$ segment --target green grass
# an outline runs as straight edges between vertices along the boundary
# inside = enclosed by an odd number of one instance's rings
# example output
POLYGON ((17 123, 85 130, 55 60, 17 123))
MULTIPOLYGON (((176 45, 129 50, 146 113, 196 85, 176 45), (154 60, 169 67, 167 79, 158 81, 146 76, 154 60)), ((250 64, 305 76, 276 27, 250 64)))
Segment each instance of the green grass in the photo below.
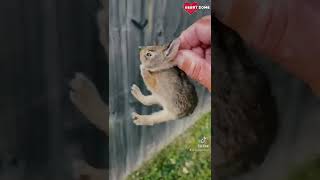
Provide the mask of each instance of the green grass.
POLYGON ((200 118, 193 126, 188 129, 165 148, 155 155, 153 159, 145 163, 136 171, 131 174, 126 178, 129 180, 159 180, 163 179, 168 180, 207 180, 211 179, 211 113, 207 113, 200 118), (205 136, 208 140, 204 143, 200 143, 200 139, 205 136), (208 146, 206 147, 198 147, 200 146, 208 146))

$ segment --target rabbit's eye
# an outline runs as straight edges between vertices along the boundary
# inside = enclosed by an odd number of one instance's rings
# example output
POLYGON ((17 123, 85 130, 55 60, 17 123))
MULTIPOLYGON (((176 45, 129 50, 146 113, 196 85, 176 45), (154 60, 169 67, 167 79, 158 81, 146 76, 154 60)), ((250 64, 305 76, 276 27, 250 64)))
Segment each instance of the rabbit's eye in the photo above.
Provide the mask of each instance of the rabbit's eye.
POLYGON ((145 54, 149 57, 151 57, 153 55, 150 53, 145 54))

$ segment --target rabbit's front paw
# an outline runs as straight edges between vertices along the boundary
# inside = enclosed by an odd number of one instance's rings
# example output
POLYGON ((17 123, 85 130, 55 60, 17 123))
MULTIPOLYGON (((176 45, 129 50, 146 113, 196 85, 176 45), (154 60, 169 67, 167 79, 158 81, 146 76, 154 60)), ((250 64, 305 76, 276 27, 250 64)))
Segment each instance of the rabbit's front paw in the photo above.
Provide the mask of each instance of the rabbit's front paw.
POLYGON ((138 100, 139 100, 145 95, 142 94, 140 89, 137 85, 133 84, 131 88, 131 94, 138 100))
POLYGON ((133 122, 137 125, 153 125, 153 122, 151 121, 143 115, 138 114, 134 112, 133 111, 132 116, 133 122))

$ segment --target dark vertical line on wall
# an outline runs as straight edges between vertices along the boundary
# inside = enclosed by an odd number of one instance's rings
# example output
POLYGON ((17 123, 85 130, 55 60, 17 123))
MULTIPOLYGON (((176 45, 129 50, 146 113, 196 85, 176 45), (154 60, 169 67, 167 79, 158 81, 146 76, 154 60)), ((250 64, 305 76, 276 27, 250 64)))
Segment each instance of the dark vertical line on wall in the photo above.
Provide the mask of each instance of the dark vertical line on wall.
POLYGON ((43 18, 41 14, 41 1, 34 0, 28 2, 25 0, 23 3, 23 11, 25 27, 24 31, 25 39, 24 49, 25 51, 23 63, 24 69, 23 73, 24 75, 21 79, 23 90, 23 97, 21 100, 23 115, 19 117, 18 121, 26 123, 26 127, 24 129, 25 137, 24 135, 23 149, 25 150, 24 155, 26 159, 26 163, 25 179, 27 180, 34 179, 45 174, 47 156, 48 158, 47 149, 48 125, 45 108, 42 108, 46 101, 42 101, 37 105, 30 107, 33 102, 41 100, 41 96, 45 96, 45 90, 43 84, 44 77, 42 75, 42 64, 43 66, 41 39, 43 34, 41 21, 43 18))
MULTIPOLYGON (((141 20, 146 19, 145 6, 145 1, 143 0, 140 1, 141 10, 140 17, 139 21, 141 22, 141 20)), ((145 45, 146 41, 145 43, 145 36, 144 38, 145 33, 145 29, 140 29, 139 33, 140 31, 139 37, 140 35, 140 45, 145 45)), ((144 84, 142 79, 139 75, 138 83, 139 87, 143 87, 143 83, 144 84)), ((138 112, 140 112, 144 110, 140 107, 139 109, 138 107, 138 112)))
MULTIPOLYGON (((102 0, 106 2, 105 3, 103 7, 103 11, 106 11, 104 15, 106 16, 105 20, 108 22, 105 22, 106 29, 105 35, 106 41, 104 49, 106 50, 105 58, 106 62, 105 65, 106 65, 105 69, 106 69, 104 78, 105 86, 105 90, 108 92, 104 94, 106 94, 107 98, 108 108, 109 106, 109 73, 109 64, 110 66, 109 59, 109 22, 110 22, 108 18, 109 18, 109 9, 108 11, 109 5, 109 0, 102 0)), ((110 111, 109 112, 110 114, 110 111)), ((109 127, 109 124, 108 125, 109 127)))
POLYGON ((57 24, 57 1, 53 0, 43 0, 43 10, 44 18, 42 19, 44 30, 42 45, 44 53, 42 57, 44 61, 44 73, 47 79, 45 79, 45 84, 47 92, 47 113, 49 141, 48 152, 49 157, 48 161, 49 175, 49 179, 65 179, 61 176, 62 170, 66 168, 61 166, 61 158, 63 153, 62 148, 62 133, 63 135, 62 126, 62 116, 61 105, 62 107, 61 98, 61 86, 60 82, 62 82, 62 71, 59 67, 59 60, 61 57, 59 53, 59 36, 57 24))
MULTIPOLYGON (((143 20, 146 19, 146 15, 145 10, 146 9, 145 6, 145 1, 143 0, 139 1, 141 2, 141 12, 140 23, 142 19, 143 20)), ((139 44, 145 44, 144 31, 144 29, 141 29, 140 34, 141 39, 141 43, 139 44)))
MULTIPOLYGON (((129 56, 128 58, 128 33, 129 29, 128 24, 129 23, 128 19, 128 1, 125 1, 125 6, 124 10, 125 14, 124 17, 125 29, 124 38, 126 39, 121 42, 124 43, 125 43, 125 56, 123 56, 123 57, 127 58, 122 61, 124 62, 128 62, 122 67, 126 68, 124 70, 124 72, 128 72, 129 65, 128 60, 129 56)), ((129 78, 129 74, 125 73, 124 75, 123 73, 123 77, 125 77, 125 79, 123 79, 123 85, 124 89, 128 89, 129 87, 128 83, 127 83, 129 78)), ((124 97, 126 102, 129 102, 129 93, 126 93, 126 91, 124 97)), ((127 103, 125 103, 125 109, 127 109, 129 108, 127 103)))
MULTIPOLYGON (((19 134, 17 138, 17 142, 21 143, 19 150, 21 151, 21 155, 22 157, 26 157, 27 153, 27 149, 25 145, 26 144, 27 138, 26 134, 24 134, 28 126, 28 122, 23 118, 26 112, 22 107, 24 106, 23 102, 24 98, 24 88, 20 88, 20 87, 24 87, 25 83, 24 79, 22 78, 26 76, 24 74, 20 74, 17 78, 17 82, 21 82, 16 87, 18 90, 17 94, 18 94, 17 98, 16 98, 18 110, 15 110, 19 113, 16 116, 17 128, 17 132, 19 132, 19 134), (26 139, 23 143, 19 137, 24 136, 26 139)), ((26 24, 26 19, 24 13, 25 6, 25 2, 26 1, 22 0, 19 3, 19 12, 20 20, 19 24, 21 36, 20 35, 21 39, 19 37, 17 40, 17 44, 20 44, 20 53, 18 53, 18 57, 16 58, 20 59, 21 66, 19 67, 24 67, 24 63, 27 62, 26 57, 23 56, 26 54, 26 24)), ((25 160, 28 158, 24 158, 25 160)))
MULTIPOLYGON (((111 114, 110 105, 110 97, 109 99, 110 94, 109 85, 110 87, 109 80, 109 73, 110 69, 109 52, 110 54, 109 47, 110 43, 109 42, 109 26, 110 22, 109 15, 109 10, 110 4, 109 0, 100 0, 103 1, 102 6, 102 11, 107 11, 103 14, 107 17, 105 17, 105 21, 108 21, 103 24, 103 25, 107 26, 105 28, 106 32, 105 33, 106 42, 104 45, 106 62, 106 65, 105 70, 106 68, 104 79, 105 77, 104 83, 105 81, 105 89, 107 92, 105 93, 107 97, 106 101, 108 106, 108 115, 107 124, 109 131, 107 132, 110 132, 111 131, 110 126, 110 112, 111 114)), ((110 162, 110 142, 109 138, 110 136, 111 135, 107 134, 107 140, 106 138, 107 143, 107 147, 106 149, 107 151, 104 158, 106 159, 107 169, 109 170, 111 166, 110 162)), ((108 173, 109 175, 110 177, 110 173, 108 173)))

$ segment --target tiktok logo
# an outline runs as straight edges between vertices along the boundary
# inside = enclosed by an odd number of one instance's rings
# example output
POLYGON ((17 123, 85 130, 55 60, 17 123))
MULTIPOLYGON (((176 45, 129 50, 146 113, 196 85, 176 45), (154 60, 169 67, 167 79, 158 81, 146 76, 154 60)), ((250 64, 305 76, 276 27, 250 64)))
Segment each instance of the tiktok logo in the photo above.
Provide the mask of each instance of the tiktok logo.
POLYGON ((205 144, 207 141, 207 139, 204 135, 200 140, 200 144, 205 144))

